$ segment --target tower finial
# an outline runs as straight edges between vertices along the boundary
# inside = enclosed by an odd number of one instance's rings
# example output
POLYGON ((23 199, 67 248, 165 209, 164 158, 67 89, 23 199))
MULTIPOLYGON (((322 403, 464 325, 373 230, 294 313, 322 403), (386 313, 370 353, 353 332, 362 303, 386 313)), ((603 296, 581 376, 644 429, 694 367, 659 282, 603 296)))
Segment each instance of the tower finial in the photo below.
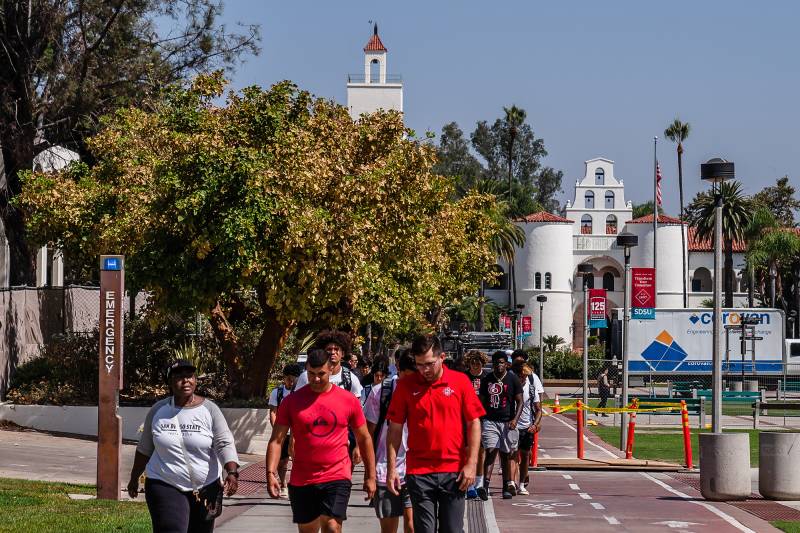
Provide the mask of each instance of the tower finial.
POLYGON ((374 22, 374 35, 376 36, 378 35, 378 31, 377 22, 374 22))

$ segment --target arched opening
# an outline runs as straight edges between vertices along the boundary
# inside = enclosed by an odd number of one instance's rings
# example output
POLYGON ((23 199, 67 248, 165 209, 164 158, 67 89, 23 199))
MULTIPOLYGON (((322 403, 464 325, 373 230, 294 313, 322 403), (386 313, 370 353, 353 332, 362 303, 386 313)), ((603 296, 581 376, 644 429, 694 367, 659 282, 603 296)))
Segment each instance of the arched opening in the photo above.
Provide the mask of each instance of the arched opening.
POLYGON ((494 283, 486 283, 486 289, 491 290, 507 290, 508 286, 508 282, 507 275, 504 270, 500 265, 494 265, 494 270, 497 274, 494 283))
POLYGON ((593 191, 587 191, 585 194, 585 208, 588 209, 593 209, 594 207, 594 202, 595 196, 593 191))
POLYGON ((604 185, 604 170, 601 168, 597 168, 595 171, 595 184, 598 185, 604 185))
POLYGON ((537 290, 541 289, 542 279, 541 273, 536 271, 535 276, 535 281, 534 285, 537 290))
POLYGON ((585 277, 587 291, 589 289, 594 289, 595 287, 595 281, 594 274, 587 274, 583 277, 585 277))
POLYGON ((692 286, 692 292, 712 292, 712 280, 710 270, 704 267, 700 267, 695 270, 692 277, 691 288, 692 286))
POLYGON ((613 291, 615 290, 614 286, 615 278, 613 274, 607 271, 603 276, 603 289, 609 291, 613 291))
POLYGON ((380 61, 377 59, 373 59, 370 63, 370 78, 369 83, 380 83, 380 61))
POLYGON ((614 209, 615 205, 615 196, 614 192, 609 190, 605 192, 605 208, 608 209, 614 209))
POLYGON ((593 221, 591 215, 583 215, 581 219, 581 234, 592 234, 592 229, 593 221))
POLYGON ((548 290, 552 289, 552 277, 550 272, 545 273, 545 289, 548 290))
POLYGON ((617 235, 617 217, 614 215, 608 215, 606 219, 606 229, 605 233, 608 235, 617 235))

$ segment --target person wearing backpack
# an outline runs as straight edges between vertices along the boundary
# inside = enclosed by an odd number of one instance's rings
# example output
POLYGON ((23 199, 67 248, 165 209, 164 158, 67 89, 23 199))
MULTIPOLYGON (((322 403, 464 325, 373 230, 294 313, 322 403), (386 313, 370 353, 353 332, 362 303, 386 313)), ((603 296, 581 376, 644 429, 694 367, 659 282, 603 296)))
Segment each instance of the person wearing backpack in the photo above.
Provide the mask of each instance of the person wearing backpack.
MULTIPOLYGON (((294 390, 297 379, 301 372, 301 368, 296 364, 287 364, 283 370, 283 383, 273 389, 270 395, 268 402, 270 426, 274 428, 278 409, 282 401, 294 390)), ((288 489, 286 485, 286 476, 290 455, 290 448, 291 434, 284 440, 278 467, 278 473, 280 481, 280 497, 288 499, 288 489)))
MULTIPOLYGON (((404 533, 414 533, 412 503, 405 482, 405 452, 407 444, 407 426, 404 425, 401 445, 397 452, 396 466, 401 482, 400 495, 395 495, 389 491, 386 484, 387 462, 387 445, 386 440, 388 424, 386 418, 391 400, 398 380, 416 373, 416 365, 409 348, 400 353, 398 360, 399 375, 389 376, 386 372, 383 379, 373 385, 364 405, 364 410, 369 432, 373 437, 376 455, 377 492, 371 503, 374 508, 380 524, 381 533, 394 533, 398 531, 400 517, 403 516, 404 533)), ((374 364, 372 374, 377 375, 374 364)))
POLYGON ((374 361, 367 376, 370 378, 370 382, 365 385, 362 392, 361 401, 363 407, 365 405, 372 391, 376 386, 380 386, 387 377, 391 377, 388 371, 388 360, 379 358, 374 361))

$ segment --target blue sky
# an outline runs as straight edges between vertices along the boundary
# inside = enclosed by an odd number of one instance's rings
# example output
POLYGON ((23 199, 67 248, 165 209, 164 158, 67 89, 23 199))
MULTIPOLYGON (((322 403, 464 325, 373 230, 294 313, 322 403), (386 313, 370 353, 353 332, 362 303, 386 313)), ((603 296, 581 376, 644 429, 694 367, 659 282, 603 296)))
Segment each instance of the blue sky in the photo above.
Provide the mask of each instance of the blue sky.
POLYGON ((692 134, 685 145, 684 174, 687 201, 705 185, 699 180, 699 163, 717 155, 735 161, 737 175, 751 194, 786 174, 800 190, 800 163, 796 157, 800 114, 800 31, 800 2, 679 1, 655 3, 642 0, 522 2, 408 1, 402 2, 291 2, 226 0, 224 22, 261 23, 263 53, 242 65, 232 78, 234 88, 255 84, 266 86, 287 78, 318 95, 346 103, 346 73, 363 71, 362 49, 372 32, 368 20, 378 20, 380 34, 389 51, 388 72, 403 75, 406 123, 420 133, 429 130, 439 133, 443 124, 455 120, 468 134, 478 120, 495 120, 510 103, 524 108, 537 136, 543 137, 549 154, 544 163, 564 171, 562 201, 572 196, 574 180, 583 175, 583 161, 600 155, 616 161, 615 174, 625 180, 628 198, 640 203, 652 197, 652 136, 658 135, 666 211, 675 214, 678 202, 675 146, 662 138, 664 129, 676 116, 692 124, 692 134))

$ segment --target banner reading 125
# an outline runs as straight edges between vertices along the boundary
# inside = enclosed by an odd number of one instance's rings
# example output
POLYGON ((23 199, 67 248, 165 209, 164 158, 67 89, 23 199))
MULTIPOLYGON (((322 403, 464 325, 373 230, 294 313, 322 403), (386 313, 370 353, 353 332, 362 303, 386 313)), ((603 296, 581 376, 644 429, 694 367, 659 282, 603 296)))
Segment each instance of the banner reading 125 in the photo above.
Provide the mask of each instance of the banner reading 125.
POLYGON ((606 315, 606 289, 590 289, 588 294, 589 306, 589 328, 607 328, 606 315))

